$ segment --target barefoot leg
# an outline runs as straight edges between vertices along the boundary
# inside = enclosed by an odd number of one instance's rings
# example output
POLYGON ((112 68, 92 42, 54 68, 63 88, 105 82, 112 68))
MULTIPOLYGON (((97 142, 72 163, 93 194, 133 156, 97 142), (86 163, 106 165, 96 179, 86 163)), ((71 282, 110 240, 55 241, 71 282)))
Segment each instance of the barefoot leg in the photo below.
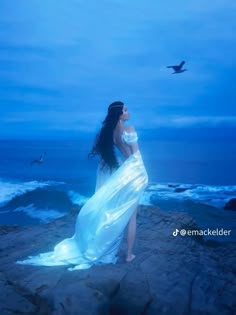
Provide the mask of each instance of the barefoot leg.
POLYGON ((135 257, 132 252, 136 235, 136 223, 137 211, 136 209, 132 216, 128 224, 127 239, 127 252, 126 261, 128 262, 132 261, 135 257))

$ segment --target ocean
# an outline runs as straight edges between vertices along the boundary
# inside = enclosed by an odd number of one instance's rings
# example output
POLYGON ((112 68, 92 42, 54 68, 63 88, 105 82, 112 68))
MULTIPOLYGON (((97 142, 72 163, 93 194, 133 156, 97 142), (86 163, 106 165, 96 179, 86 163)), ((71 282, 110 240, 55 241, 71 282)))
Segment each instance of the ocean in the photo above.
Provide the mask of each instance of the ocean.
MULTIPOLYGON (((44 224, 64 215, 75 205, 82 205, 93 193, 95 188, 97 160, 86 158, 91 147, 91 141, 86 139, 68 140, 29 140, 0 140, 1 161, 0 166, 0 225, 25 225, 44 224), (35 159, 39 159, 43 153, 43 163, 32 163, 35 159)), ((210 229, 221 228, 231 230, 231 234, 227 236, 209 236, 205 237, 221 241, 236 241, 236 211, 224 210, 224 205, 232 198, 236 198, 236 170, 235 166, 236 148, 235 144, 223 142, 189 141, 166 141, 145 139, 140 142, 140 148, 149 177, 149 184, 140 202, 142 204, 159 206, 163 211, 184 211, 194 218, 201 229, 210 229)))

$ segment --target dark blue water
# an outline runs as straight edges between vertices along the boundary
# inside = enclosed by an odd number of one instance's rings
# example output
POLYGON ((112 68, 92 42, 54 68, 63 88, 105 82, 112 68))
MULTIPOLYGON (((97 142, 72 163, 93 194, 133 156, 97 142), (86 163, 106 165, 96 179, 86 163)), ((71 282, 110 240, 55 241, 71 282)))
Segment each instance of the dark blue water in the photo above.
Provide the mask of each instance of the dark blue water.
MULTIPOLYGON (((92 145, 90 141, 84 139, 82 140, 10 140, 0 141, 0 149, 1 155, 0 162, 0 178, 12 180, 45 180, 64 181, 68 184, 75 184, 82 193, 91 193, 95 182, 96 160, 86 158, 92 145), (43 152, 47 152, 44 158, 44 164, 30 166, 31 161, 39 158, 43 152)), ((232 143, 218 142, 192 142, 144 140, 140 142, 140 146, 145 163, 149 176, 150 182, 161 183, 169 182, 218 185, 236 185, 236 144, 232 143)))
POLYGON ((236 145, 235 141, 213 140, 206 141, 202 140, 186 141, 162 141, 150 140, 142 143, 143 153, 149 173, 150 180, 160 183, 170 182, 199 184, 216 185, 236 185, 236 145))
MULTIPOLYGON (((1 162, 0 167, 0 224, 32 224, 45 223, 64 215, 76 204, 82 204, 93 194, 96 180, 96 174, 97 160, 87 158, 92 142, 84 139, 76 140, 8 140, 0 141, 1 162), (34 159, 38 159, 43 152, 45 152, 44 161, 40 164, 30 164, 34 159)), ((150 184, 142 199, 142 203, 159 205, 163 210, 180 211, 187 211, 204 229, 208 226, 213 228, 220 227, 235 229, 236 215, 234 211, 228 211, 224 210, 225 203, 232 198, 236 197, 236 177, 234 164, 235 146, 227 143, 205 142, 182 142, 146 140, 140 140, 140 147, 149 177, 150 184), (175 187, 185 188, 184 192, 176 193, 175 187)))
POLYGON ((86 142, 74 141, 66 140, 68 141, 51 140, 47 141, 39 140, 29 140, 21 141, 1 141, 0 144, 1 155, 0 176, 3 179, 7 179, 10 181, 29 181, 33 180, 42 181, 54 181, 63 182, 69 185, 74 185, 83 193, 90 193, 95 180, 96 160, 88 159, 87 156, 90 147, 86 142), (39 158, 39 156, 45 152, 45 154, 43 163, 30 165, 32 161, 39 158))

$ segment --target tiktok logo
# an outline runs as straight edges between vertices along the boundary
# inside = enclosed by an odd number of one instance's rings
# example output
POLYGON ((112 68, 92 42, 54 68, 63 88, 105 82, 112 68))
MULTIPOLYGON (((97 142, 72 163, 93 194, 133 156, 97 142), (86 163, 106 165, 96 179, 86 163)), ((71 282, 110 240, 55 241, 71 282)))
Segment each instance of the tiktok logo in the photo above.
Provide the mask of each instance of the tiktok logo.
POLYGON ((177 228, 173 233, 173 236, 177 236, 179 231, 177 228))

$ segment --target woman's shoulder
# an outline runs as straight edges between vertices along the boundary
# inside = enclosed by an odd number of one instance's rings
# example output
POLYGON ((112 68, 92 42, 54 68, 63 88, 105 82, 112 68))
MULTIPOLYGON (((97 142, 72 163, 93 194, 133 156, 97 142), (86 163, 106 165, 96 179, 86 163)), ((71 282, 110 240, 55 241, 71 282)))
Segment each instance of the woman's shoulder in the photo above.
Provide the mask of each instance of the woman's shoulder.
POLYGON ((132 125, 128 125, 124 127, 124 131, 128 133, 131 133, 136 132, 135 129, 136 128, 132 125))
POLYGON ((125 126, 125 128, 124 129, 121 137, 123 141, 124 142, 130 145, 136 142, 137 142, 138 138, 137 134, 135 130, 134 126, 125 126))

